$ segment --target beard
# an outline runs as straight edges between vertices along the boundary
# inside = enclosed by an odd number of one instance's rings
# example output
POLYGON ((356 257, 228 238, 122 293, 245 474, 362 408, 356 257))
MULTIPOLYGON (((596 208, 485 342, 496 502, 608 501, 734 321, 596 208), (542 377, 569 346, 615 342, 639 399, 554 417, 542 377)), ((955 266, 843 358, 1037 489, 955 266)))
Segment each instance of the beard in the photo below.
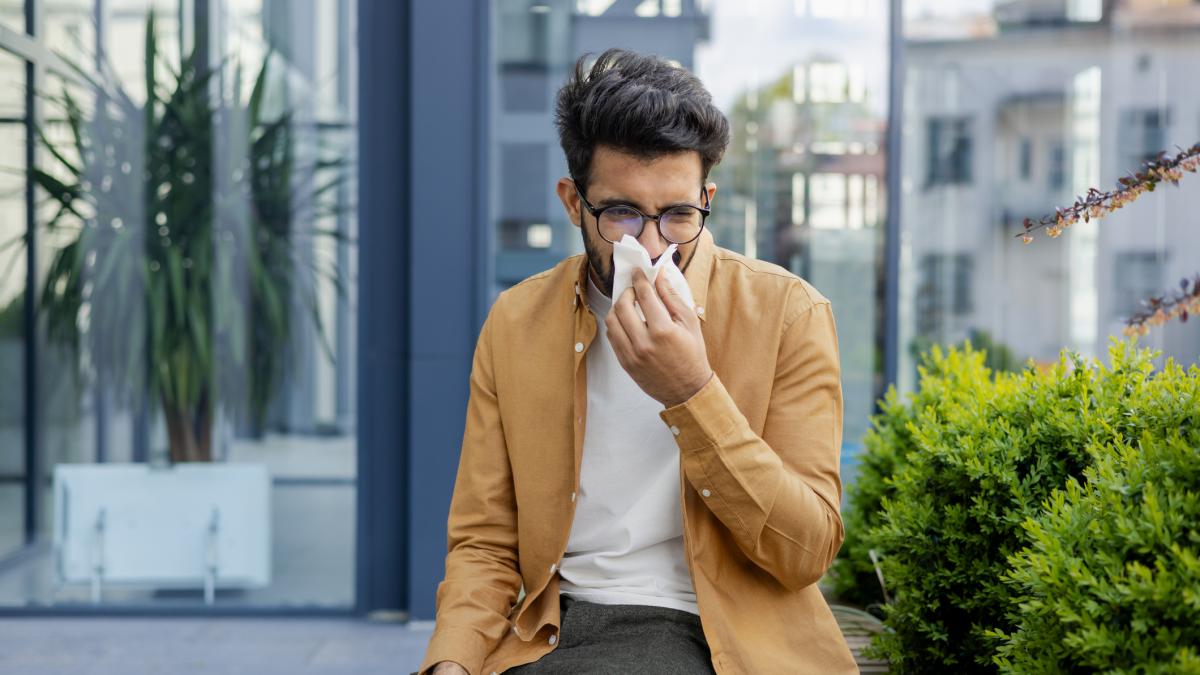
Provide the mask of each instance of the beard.
MULTIPOLYGON (((593 275, 593 283, 597 278, 600 282, 599 288, 607 296, 611 298, 612 294, 615 276, 615 268, 611 253, 605 259, 595 246, 590 237, 584 234, 584 246, 589 265, 593 275)), ((677 267, 682 263, 682 253, 677 249, 673 255, 673 261, 677 267)), ((682 272, 686 272, 686 265, 679 268, 682 272)), ((655 258, 650 261, 654 264, 659 259, 655 258)))
POLYGON ((611 297, 614 283, 615 273, 615 269, 611 255, 608 257, 607 266, 597 250, 585 238, 585 246, 587 257, 593 276, 593 282, 598 279, 600 289, 606 296, 611 297))

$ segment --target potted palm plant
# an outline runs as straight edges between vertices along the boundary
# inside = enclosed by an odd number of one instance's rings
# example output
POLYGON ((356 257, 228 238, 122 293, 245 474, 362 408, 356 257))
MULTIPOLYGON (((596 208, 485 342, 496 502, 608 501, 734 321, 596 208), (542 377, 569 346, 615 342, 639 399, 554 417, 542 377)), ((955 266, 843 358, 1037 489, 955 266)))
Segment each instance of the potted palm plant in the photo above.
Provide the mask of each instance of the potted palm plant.
POLYGON ((346 183, 349 159, 297 152, 296 136, 304 128, 284 106, 270 104, 272 53, 258 65, 249 93, 243 96, 243 66, 228 58, 213 66, 196 49, 172 62, 159 51, 153 13, 147 19, 144 48, 145 100, 134 100, 107 63, 93 71, 68 63, 73 72, 59 93, 41 93, 58 125, 36 130, 49 161, 30 169, 30 178, 43 191, 48 215, 40 222, 52 252, 36 305, 49 339, 65 348, 78 372, 93 375, 131 406, 158 410, 166 426, 170 464, 168 470, 140 464, 56 465, 54 543, 62 580, 91 583, 93 603, 108 583, 152 584, 157 587, 202 586, 210 604, 218 587, 252 587, 270 584, 270 478, 264 465, 213 462, 213 425, 218 413, 253 424, 262 420, 288 366, 291 329, 309 319, 328 353, 315 288, 324 280, 343 293, 341 270, 311 254, 318 240, 343 241, 341 233, 312 225, 337 210, 324 199, 346 183))
POLYGON ((195 51, 180 55, 177 68, 159 52, 153 13, 147 19, 145 37, 145 101, 135 101, 107 65, 94 72, 71 65, 84 91, 64 85, 59 93, 42 95, 70 130, 58 141, 39 128, 39 140, 52 162, 31 169, 31 178, 44 192, 53 211, 42 225, 58 245, 47 267, 38 305, 49 338, 86 351, 92 370, 132 404, 156 404, 166 425, 171 462, 211 461, 214 414, 219 409, 252 423, 261 421, 286 369, 293 312, 306 311, 328 351, 314 288, 323 278, 343 293, 342 272, 297 253, 318 238, 344 239, 340 232, 311 225, 330 211, 323 197, 345 183, 349 165, 345 157, 297 156, 293 115, 286 110, 267 115, 270 52, 259 66, 249 96, 241 95, 243 68, 228 58, 212 66, 195 51))

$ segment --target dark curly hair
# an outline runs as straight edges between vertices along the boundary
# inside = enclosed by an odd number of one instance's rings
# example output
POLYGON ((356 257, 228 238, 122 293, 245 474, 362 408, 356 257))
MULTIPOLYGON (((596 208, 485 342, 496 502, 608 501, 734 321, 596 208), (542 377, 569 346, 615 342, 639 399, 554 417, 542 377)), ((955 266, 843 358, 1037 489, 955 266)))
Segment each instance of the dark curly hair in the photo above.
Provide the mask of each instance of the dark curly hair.
POLYGON ((586 192, 591 162, 596 145, 607 145, 648 160, 670 153, 691 150, 699 152, 702 166, 702 178, 706 179, 711 168, 720 161, 729 142, 730 133, 728 120, 712 101, 711 95, 695 75, 661 58, 620 49, 609 49, 602 53, 589 70, 585 64, 589 55, 585 54, 576 62, 572 76, 556 95, 555 121, 572 179, 586 192))

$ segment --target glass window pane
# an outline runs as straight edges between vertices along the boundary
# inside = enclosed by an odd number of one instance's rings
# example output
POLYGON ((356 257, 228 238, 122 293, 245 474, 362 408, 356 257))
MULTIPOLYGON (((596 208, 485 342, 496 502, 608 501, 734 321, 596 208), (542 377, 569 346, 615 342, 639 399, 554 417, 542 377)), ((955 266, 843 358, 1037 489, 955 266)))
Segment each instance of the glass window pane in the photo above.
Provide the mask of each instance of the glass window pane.
POLYGON ((25 329, 24 312, 26 273, 27 268, 24 247, 19 244, 27 229, 25 182, 22 172, 26 165, 26 129, 23 123, 25 98, 25 61, 7 52, 0 51, 0 116, 9 120, 0 123, 0 187, 0 557, 20 547, 25 539, 26 468, 25 463, 25 329))
POLYGON ((105 57, 123 91, 135 102, 145 101, 145 41, 148 17, 152 10, 154 15, 157 59, 161 62, 161 68, 165 71, 168 66, 177 72, 181 58, 181 33, 180 20, 183 7, 191 6, 190 2, 178 0, 115 0, 105 4, 104 31, 103 40, 105 57))
MULTIPOLYGON (((26 62, 6 51, 0 51, 0 119, 11 121, 24 119, 25 108, 26 86, 26 62)), ((7 150, 12 151, 12 147, 7 150)))
POLYGON ((841 342, 845 401, 844 460, 850 468, 881 385, 878 283, 882 249, 887 88, 888 3, 881 0, 750 3, 720 0, 704 3, 536 2, 532 0, 503 0, 493 4, 495 98, 492 109, 492 232, 496 239, 496 292, 583 250, 580 231, 571 224, 553 190, 553 182, 568 173, 553 120, 553 97, 579 55, 619 45, 658 55, 696 73, 731 122, 732 143, 709 178, 719 186, 707 224, 719 246, 779 264, 808 280, 832 300, 841 342))
POLYGON ((94 0, 51 0, 40 3, 44 38, 44 43, 53 46, 54 51, 77 61, 87 63, 89 58, 94 61, 95 57, 95 9, 98 3, 94 0))
MULTIPOLYGON (((82 82, 68 85, 56 75, 41 82, 44 140, 37 143, 38 284, 45 335, 40 336, 41 484, 37 539, 44 544, 22 558, 19 584, 0 584, 0 605, 112 605, 352 607, 354 600, 356 445, 355 440, 354 171, 356 79, 352 2, 277 3, 260 0, 204 3, 212 14, 195 14, 197 3, 175 0, 114 0, 104 3, 102 44, 112 66, 99 75, 100 91, 82 82), (198 22, 208 22, 214 38, 207 63, 188 59, 198 22), (102 546, 106 565, 101 594, 94 596, 89 563, 93 544, 102 546), (155 16, 156 56, 148 93, 144 38, 152 8, 155 16), (215 594, 207 598, 202 580, 215 563, 215 594), (261 81, 261 104, 251 109, 249 96, 261 81), (211 87, 196 75, 212 67, 211 87)), ((48 11, 46 39, 77 42, 63 57, 92 72, 97 62, 90 1, 70 0, 48 11)), ((6 304, 26 291, 23 264, 13 282, 0 281, 0 383, 22 383, 10 348, 11 316, 6 304)), ((23 232, 25 181, 0 172, 0 235, 23 232)), ((8 477, 21 472, 11 453, 0 456, 0 555, 10 545, 17 509, 8 477)), ((21 451, 19 406, 7 404, 13 393, 0 387, 0 443, 21 451)), ((0 123, 0 148, 21 153, 4 166, 19 166, 24 156, 24 125, 0 123)), ((23 76, 23 71, 0 58, 0 78, 23 76)))
POLYGON ((831 300, 838 327, 843 373, 844 418, 843 481, 852 481, 857 452, 882 381, 882 362, 877 358, 882 294, 876 292, 881 266, 887 100, 887 3, 874 0, 749 3, 717 1, 710 3, 712 34, 695 45, 695 70, 731 120, 732 144, 710 178, 719 186, 709 224, 720 245, 782 265, 808 281, 831 300))
POLYGON ((0 24, 14 31, 21 33, 26 33, 25 0, 0 0, 0 24))

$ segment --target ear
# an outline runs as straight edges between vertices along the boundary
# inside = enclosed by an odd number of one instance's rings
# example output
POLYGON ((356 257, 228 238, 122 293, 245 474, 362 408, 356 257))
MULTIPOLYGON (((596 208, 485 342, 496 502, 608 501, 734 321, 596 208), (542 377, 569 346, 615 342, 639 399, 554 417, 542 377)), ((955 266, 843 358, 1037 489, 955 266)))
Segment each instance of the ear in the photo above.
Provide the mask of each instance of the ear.
POLYGON ((715 182, 710 182, 705 185, 705 189, 708 193, 708 200, 710 207, 717 190, 717 186, 715 182))
POLYGON ((568 218, 575 227, 580 227, 581 223, 581 203, 573 181, 568 177, 562 177, 557 182, 555 188, 558 196, 563 205, 568 218))

